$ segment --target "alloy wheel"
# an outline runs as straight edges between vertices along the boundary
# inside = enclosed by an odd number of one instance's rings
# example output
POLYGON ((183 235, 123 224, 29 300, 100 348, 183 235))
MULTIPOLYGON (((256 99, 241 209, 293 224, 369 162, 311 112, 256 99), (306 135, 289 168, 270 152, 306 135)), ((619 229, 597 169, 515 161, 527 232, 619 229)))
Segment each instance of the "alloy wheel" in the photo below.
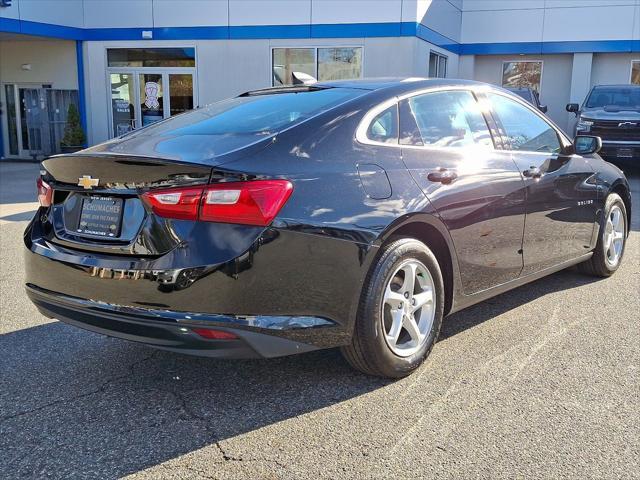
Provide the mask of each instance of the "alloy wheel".
POLYGON ((622 210, 618 205, 614 205, 609 212, 605 226, 603 245, 605 256, 607 263, 610 267, 615 267, 619 263, 623 250, 624 244, 625 222, 622 210))
POLYGON ((382 309, 383 328, 387 345, 397 356, 406 357, 415 353, 424 345, 432 328, 435 316, 435 306, 434 283, 431 275, 425 265, 416 259, 411 259, 404 262, 399 266, 391 277, 386 287, 384 295, 382 309))

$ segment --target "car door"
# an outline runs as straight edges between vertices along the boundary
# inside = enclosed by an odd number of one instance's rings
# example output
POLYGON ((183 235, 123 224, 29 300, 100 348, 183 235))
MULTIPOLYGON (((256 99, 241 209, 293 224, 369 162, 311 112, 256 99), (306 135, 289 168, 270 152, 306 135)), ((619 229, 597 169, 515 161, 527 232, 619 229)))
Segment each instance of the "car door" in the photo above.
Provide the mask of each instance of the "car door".
POLYGON ((451 234, 459 264, 463 293, 472 294, 517 278, 523 267, 521 251, 525 214, 523 180, 509 153, 496 149, 487 121, 491 122, 491 118, 484 115, 472 91, 461 89, 428 92, 400 99, 400 138, 403 160, 417 183, 435 208, 451 234))
POLYGON ((552 124, 532 108, 519 100, 497 93, 486 93, 507 149, 523 174, 526 188, 526 222, 523 241, 524 266, 523 275, 557 265, 585 254, 591 250, 597 211, 597 186, 594 171, 587 158, 573 154, 571 145, 552 124))

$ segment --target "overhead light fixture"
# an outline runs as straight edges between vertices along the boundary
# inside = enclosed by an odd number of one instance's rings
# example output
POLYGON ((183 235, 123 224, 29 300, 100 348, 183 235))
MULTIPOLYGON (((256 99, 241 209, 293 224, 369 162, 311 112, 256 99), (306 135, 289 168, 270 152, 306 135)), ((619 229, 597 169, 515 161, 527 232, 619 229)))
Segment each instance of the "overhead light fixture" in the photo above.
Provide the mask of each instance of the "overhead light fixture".
POLYGON ((30 71, 32 69, 32 65, 30 63, 26 63, 21 65, 21 69, 25 71, 30 71))

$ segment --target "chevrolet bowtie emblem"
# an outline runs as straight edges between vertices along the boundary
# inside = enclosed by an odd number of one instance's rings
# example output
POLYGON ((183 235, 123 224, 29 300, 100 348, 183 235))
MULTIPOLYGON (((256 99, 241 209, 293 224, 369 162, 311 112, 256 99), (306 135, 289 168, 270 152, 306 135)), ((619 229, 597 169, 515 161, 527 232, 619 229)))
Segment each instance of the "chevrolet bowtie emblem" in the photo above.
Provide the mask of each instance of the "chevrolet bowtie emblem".
POLYGON ((81 186, 85 189, 90 189, 95 186, 98 186, 99 182, 99 179, 94 179, 89 175, 82 175, 84 176, 80 177, 77 186, 81 186))

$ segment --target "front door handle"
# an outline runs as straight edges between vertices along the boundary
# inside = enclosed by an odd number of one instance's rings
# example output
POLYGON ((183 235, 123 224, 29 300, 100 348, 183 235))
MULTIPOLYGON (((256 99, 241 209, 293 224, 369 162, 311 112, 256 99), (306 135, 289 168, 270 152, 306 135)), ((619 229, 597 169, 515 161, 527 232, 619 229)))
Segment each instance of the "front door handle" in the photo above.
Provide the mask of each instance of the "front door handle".
POLYGON ((427 179, 432 182, 438 182, 444 184, 449 184, 457 178, 457 174, 453 171, 445 168, 440 168, 436 171, 432 172, 427 175, 427 179))
POLYGON ((542 175, 540 168, 534 166, 530 166, 529 169, 523 171, 523 175, 530 178, 539 179, 542 175))

